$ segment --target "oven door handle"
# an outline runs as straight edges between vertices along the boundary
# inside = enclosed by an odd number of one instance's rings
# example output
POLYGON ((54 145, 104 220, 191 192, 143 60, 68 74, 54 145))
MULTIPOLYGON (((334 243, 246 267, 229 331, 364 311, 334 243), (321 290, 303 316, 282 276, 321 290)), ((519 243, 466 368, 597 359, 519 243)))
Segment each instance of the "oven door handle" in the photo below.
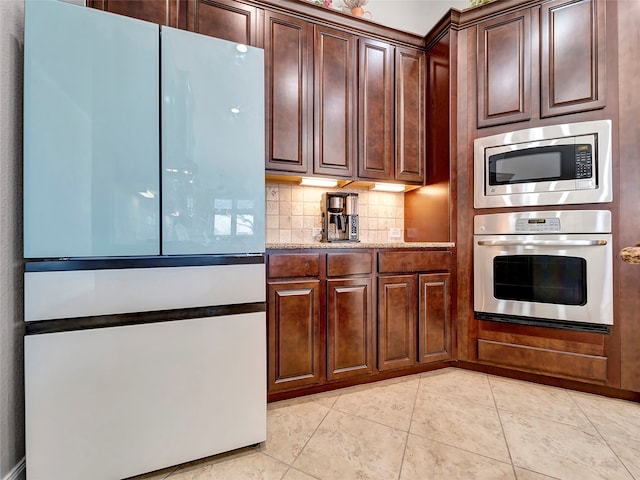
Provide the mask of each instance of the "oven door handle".
POLYGON ((607 240, 528 240, 524 241, 502 240, 481 240, 476 243, 480 246, 531 246, 554 247, 579 246, 602 246, 607 245, 607 240))

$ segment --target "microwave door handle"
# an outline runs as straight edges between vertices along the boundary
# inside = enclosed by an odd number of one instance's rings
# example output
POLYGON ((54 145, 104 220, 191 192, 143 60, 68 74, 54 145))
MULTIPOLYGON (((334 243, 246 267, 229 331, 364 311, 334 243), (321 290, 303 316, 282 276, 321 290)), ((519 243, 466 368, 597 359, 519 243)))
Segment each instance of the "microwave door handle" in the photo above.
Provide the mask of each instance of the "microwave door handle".
POLYGON ((579 246, 600 246, 607 245, 607 240, 527 240, 523 241, 501 240, 481 240, 476 243, 480 246, 531 246, 554 247, 579 246))

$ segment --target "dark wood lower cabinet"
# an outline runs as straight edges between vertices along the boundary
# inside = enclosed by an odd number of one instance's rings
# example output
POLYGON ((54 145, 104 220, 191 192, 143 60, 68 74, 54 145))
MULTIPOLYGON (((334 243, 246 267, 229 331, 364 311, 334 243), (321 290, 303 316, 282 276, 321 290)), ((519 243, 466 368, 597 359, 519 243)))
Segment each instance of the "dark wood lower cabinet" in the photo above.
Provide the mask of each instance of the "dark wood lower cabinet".
POLYGON ((450 289, 450 273, 436 273, 419 275, 419 306, 418 329, 418 362, 429 362, 451 359, 451 334, 450 303, 451 296, 450 289))
POLYGON ((269 370, 268 387, 270 392, 302 387, 320 383, 322 378, 322 344, 320 324, 320 280, 315 280, 294 282, 273 282, 268 284, 268 314, 269 346, 268 350, 269 370))
POLYGON ((395 275, 378 278, 378 367, 381 371, 411 366, 416 363, 416 275, 395 275))
POLYGON ((373 317, 371 309, 371 277, 365 278, 339 279, 331 279, 327 281, 327 301, 328 305, 327 320, 327 380, 337 380, 373 372, 374 357, 373 340, 373 317))
POLYGON ((413 366, 418 363, 427 363, 451 359, 450 306, 450 273, 428 273, 426 274, 380 276, 378 280, 378 368, 382 371, 413 366))
POLYGON ((498 322, 478 321, 477 358, 479 363, 509 368, 520 371, 599 384, 605 384, 608 379, 608 363, 605 342, 605 334, 567 330, 533 326, 506 324, 498 322))

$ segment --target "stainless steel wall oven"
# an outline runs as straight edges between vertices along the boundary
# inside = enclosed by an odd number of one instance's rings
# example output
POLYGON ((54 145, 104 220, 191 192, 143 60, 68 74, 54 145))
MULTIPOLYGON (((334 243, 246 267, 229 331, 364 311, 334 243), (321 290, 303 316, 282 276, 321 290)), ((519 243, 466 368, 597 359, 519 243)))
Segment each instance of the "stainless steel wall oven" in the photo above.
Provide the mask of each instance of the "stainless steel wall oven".
POLYGON ((573 210, 567 211, 517 212, 477 215, 474 220, 474 311, 477 319, 600 332, 608 332, 613 322, 613 297, 611 213, 605 210, 573 210))

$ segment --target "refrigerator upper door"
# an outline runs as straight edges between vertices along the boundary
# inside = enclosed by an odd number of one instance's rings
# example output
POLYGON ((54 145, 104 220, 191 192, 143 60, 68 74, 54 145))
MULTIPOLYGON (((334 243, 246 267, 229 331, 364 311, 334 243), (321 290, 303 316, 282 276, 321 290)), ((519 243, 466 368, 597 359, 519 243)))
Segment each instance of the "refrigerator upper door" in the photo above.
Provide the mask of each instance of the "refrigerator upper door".
POLYGON ((159 255, 159 130, 158 126, 159 104, 159 27, 153 24, 58 1, 27 1, 25 17, 24 90, 24 257, 29 258, 46 258, 100 256, 159 255))
POLYGON ((264 63, 262 50, 214 38, 162 26, 161 34, 162 144, 162 254, 261 253, 265 249, 264 138, 264 63))

